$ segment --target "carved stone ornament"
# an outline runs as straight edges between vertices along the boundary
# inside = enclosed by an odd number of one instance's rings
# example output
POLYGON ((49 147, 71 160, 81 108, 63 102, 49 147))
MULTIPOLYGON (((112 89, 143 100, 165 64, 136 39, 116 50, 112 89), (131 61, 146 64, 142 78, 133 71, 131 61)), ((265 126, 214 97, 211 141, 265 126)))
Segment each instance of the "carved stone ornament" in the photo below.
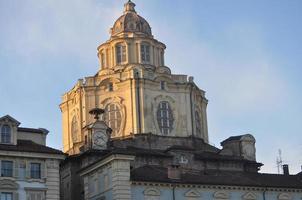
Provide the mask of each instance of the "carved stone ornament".
POLYGON ((242 199, 245 200, 256 200, 257 198, 256 194, 252 193, 253 192, 249 192, 245 194, 242 196, 242 199))
POLYGON ((222 191, 218 191, 216 192, 215 192, 213 196, 215 200, 222 200, 229 199, 229 194, 226 192, 222 191))
POLYGON ((194 198, 198 197, 202 197, 201 196, 200 192, 195 189, 192 189, 188 191, 183 195, 186 197, 196 197, 194 198))
POLYGON ((19 185, 14 181, 7 179, 3 179, 5 180, 0 180, 0 190, 17 190, 19 187, 19 185))
POLYGON ((286 193, 282 193, 278 195, 278 200, 292 200, 292 196, 290 194, 286 193))
POLYGON ((160 196, 160 191, 158 189, 154 188, 148 188, 143 192, 145 196, 160 196))

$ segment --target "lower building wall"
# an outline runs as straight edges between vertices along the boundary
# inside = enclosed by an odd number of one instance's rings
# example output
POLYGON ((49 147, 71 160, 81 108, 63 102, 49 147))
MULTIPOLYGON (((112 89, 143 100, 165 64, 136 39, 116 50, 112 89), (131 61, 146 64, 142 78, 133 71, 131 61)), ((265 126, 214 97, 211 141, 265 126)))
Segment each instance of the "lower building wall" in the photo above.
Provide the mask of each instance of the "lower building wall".
POLYGON ((46 162, 47 170, 46 187, 47 187, 46 198, 48 200, 56 200, 60 199, 60 184, 59 165, 59 160, 49 159, 47 159, 46 162))
POLYGON ((178 187, 180 186, 174 188, 174 196, 173 193, 173 186, 164 186, 132 185, 131 190, 133 200, 162 200, 166 199, 185 200, 205 200, 203 199, 212 200, 273 200, 301 200, 302 192, 284 192, 279 189, 275 189, 278 191, 268 191, 264 192, 261 188, 254 189, 245 187, 245 189, 223 189, 223 186, 218 189, 211 189, 211 186, 205 188, 204 189, 202 185, 200 188, 188 187, 178 187))
POLYGON ((13 200, 60 200, 60 183, 59 166, 60 160, 56 159, 31 158, 17 157, 4 157, 0 156, 0 166, 3 161, 11 161, 13 166, 12 171, 13 171, 12 176, 0 177, 0 196, 1 200, 4 194, 8 193, 13 196, 13 200), (38 179, 31 178, 31 169, 30 167, 31 163, 40 163, 40 174, 38 179))

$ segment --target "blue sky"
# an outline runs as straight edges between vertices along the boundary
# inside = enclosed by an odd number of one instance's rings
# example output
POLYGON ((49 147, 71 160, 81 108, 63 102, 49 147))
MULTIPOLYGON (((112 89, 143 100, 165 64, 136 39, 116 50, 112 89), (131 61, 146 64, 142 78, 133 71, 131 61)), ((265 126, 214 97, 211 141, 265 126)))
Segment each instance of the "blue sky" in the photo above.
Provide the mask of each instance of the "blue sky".
MULTIPOLYGON (((166 44, 166 63, 174 73, 193 75, 196 83, 205 91, 209 100, 208 111, 209 136, 211 143, 219 147, 221 141, 232 135, 250 133, 256 136, 257 160, 265 164, 262 172, 277 172, 276 163, 278 148, 282 150, 283 160, 290 165, 290 172, 295 173, 300 171, 302 147, 302 68, 301 63, 302 45, 302 0, 227 0, 164 0, 136 0, 136 10, 149 21, 155 38, 166 44)), ((61 148, 61 117, 59 106, 62 94, 70 89, 76 83, 77 79, 95 74, 98 69, 98 62, 95 47, 109 39, 109 29, 122 13, 124 1, 118 0, 66 0, 62 1, 46 0, 41 1, 33 0, 0 0, 0 115, 9 114, 21 122, 24 127, 44 127, 50 130, 47 143, 52 147, 61 148)))

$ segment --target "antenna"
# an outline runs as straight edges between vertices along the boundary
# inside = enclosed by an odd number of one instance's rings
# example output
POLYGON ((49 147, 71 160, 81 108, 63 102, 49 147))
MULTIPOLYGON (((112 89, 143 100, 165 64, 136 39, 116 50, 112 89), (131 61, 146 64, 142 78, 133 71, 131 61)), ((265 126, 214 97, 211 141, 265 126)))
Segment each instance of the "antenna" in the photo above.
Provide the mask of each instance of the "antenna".
POLYGON ((283 161, 282 158, 281 153, 282 155, 281 149, 278 149, 278 155, 276 161, 278 172, 278 174, 280 174, 282 170, 283 161))

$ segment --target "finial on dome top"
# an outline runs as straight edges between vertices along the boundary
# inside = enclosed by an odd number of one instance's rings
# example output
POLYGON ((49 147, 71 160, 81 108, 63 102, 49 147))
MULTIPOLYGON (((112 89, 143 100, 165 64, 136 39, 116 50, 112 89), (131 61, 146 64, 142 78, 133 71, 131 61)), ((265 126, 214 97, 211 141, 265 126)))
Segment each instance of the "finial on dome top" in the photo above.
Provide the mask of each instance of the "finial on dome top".
POLYGON ((135 4, 130 0, 128 0, 128 2, 124 4, 124 13, 131 12, 136 12, 134 6, 135 8, 135 4))

